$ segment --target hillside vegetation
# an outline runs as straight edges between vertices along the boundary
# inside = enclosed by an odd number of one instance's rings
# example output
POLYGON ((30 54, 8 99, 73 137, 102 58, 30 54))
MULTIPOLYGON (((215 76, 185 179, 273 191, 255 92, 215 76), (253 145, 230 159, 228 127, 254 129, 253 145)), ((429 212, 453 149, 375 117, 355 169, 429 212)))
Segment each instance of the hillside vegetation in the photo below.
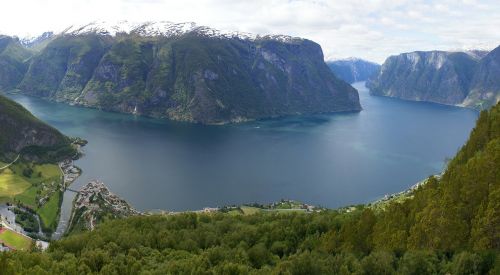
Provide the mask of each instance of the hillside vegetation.
POLYGON ((99 273, 104 274, 395 274, 499 274, 500 270, 500 174, 500 104, 491 110, 482 112, 468 141, 449 164, 441 179, 432 177, 408 199, 390 204, 380 211, 359 205, 351 212, 329 210, 316 213, 256 213, 251 215, 207 214, 193 214, 140 216, 104 222, 93 231, 69 236, 52 244, 47 253, 5 253, 0 255, 0 273, 53 274, 99 273))
POLYGON ((10 202, 25 207, 40 216, 42 231, 50 233, 56 229, 62 200, 63 176, 57 162, 65 159, 72 158, 77 155, 77 150, 73 144, 71 139, 63 135, 59 131, 36 118, 27 110, 19 104, 5 97, 0 95, 0 203, 10 202))
POLYGON ((1 95, 0 96, 0 161, 8 162, 14 159, 16 155, 20 154, 25 158, 41 162, 50 162, 59 160, 68 156, 74 155, 77 152, 72 148, 70 139, 66 137, 54 128, 46 124, 35 117, 27 110, 19 104, 1 95))
POLYGON ((27 60, 31 57, 32 53, 21 45, 19 41, 14 38, 2 35, 0 35, 0 91, 4 91, 12 89, 16 87, 20 83, 24 76, 28 68, 27 60))
POLYGON ((141 34, 134 32, 111 35, 98 31, 61 34, 53 37, 26 63, 29 67, 17 87, 22 93, 54 100, 112 111, 138 114, 169 119, 210 124, 234 122, 302 113, 317 113, 361 110, 356 90, 333 74, 326 65, 320 45, 307 39, 263 36, 254 39, 207 34, 205 29, 196 28, 190 31, 174 35, 141 34))

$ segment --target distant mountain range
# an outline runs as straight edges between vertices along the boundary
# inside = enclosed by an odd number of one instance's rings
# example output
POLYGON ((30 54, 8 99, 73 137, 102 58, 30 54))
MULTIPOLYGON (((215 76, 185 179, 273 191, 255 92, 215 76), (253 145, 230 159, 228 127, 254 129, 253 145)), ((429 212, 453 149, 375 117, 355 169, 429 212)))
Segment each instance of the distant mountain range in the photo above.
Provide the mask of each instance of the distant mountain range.
POLYGON ((355 82, 368 80, 368 78, 377 73, 380 68, 380 65, 372 62, 357 58, 347 58, 349 59, 344 59, 332 61, 328 61, 327 64, 337 77, 351 84, 355 82))
POLYGON ((500 46, 488 53, 484 51, 452 52, 438 51, 430 51, 426 52, 420 51, 391 56, 383 64, 378 74, 375 75, 366 83, 372 94, 400 98, 408 100, 425 101, 482 109, 489 108, 500 100, 500 46))
POLYGON ((121 22, 115 25, 101 22, 80 26, 73 26, 58 34, 45 33, 43 37, 19 41, 9 37, 3 37, 8 43, 8 51, 0 51, 5 58, 0 79, 0 89, 4 90, 17 88, 23 93, 48 99, 107 110, 185 121, 212 124, 241 121, 294 114, 304 114, 346 111, 357 111, 361 109, 356 90, 333 74, 325 63, 321 47, 310 40, 285 36, 258 36, 242 33, 224 32, 190 23, 155 22, 136 24, 121 22))

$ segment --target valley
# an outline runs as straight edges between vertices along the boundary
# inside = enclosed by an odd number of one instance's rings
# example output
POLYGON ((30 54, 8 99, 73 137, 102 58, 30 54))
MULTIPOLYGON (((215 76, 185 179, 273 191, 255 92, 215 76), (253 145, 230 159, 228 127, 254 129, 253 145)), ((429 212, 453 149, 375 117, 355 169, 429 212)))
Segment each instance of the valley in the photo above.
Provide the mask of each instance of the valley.
MULTIPOLYGON (((360 97, 364 110, 360 113, 350 113, 291 117, 220 126, 194 125, 106 112, 54 103, 20 95, 9 95, 39 117, 68 135, 81 137, 90 141, 84 148, 84 157, 74 162, 84 172, 71 186, 75 191, 94 179, 100 179, 114 192, 141 211, 160 209, 171 211, 181 211, 255 202, 268 203, 282 198, 293 199, 330 208, 373 201, 387 194, 395 193, 405 189, 429 175, 441 172, 446 158, 452 156, 465 140, 477 116, 477 111, 434 104, 408 102, 387 98, 371 96, 361 82, 354 85, 360 92, 360 97), (357 173, 357 169, 372 171, 368 175, 357 173), (143 141, 138 147, 137 140, 143 141), (454 133, 451 137, 445 133, 454 133)), ((74 193, 66 192, 63 197, 60 225, 68 225, 74 193)), ((65 226, 57 229, 57 237, 65 226)))
POLYGON ((496 27, 500 22, 500 4, 493 0, 465 1, 342 1, 338 0, 264 1, 119 0, 111 1, 18 0, 1 3, 0 30, 0 275, 104 274, 301 275, 423 275, 500 275, 500 34, 496 27))

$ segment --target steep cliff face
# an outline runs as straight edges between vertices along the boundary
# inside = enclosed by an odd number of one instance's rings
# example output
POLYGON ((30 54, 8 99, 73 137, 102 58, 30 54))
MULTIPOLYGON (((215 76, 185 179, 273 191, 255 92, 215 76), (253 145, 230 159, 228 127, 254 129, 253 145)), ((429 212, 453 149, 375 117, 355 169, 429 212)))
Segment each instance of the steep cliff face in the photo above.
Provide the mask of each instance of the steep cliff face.
POLYGON ((474 56, 459 52, 430 51, 432 52, 418 52, 406 53, 396 56, 390 56, 382 66, 379 74, 373 77, 367 84, 370 89, 372 94, 395 97, 409 100, 426 101, 452 105, 459 104, 464 100, 468 93, 468 87, 473 75, 478 60, 474 56))
POLYGON ((32 55, 29 51, 23 47, 17 39, 6 36, 0 35, 0 90, 9 90, 15 88, 20 82, 23 78, 28 66, 26 61, 32 55))
POLYGON ((413 52, 389 57, 382 66, 379 73, 366 82, 372 94, 399 98, 410 100, 435 102, 443 104, 465 106, 479 108, 486 108, 492 106, 498 99, 499 82, 498 65, 498 53, 494 51, 487 55, 482 51, 466 52, 454 52, 433 51, 429 52, 413 52))
POLYGON ((7 155, 16 155, 20 153, 33 160, 45 160, 67 156, 74 153, 70 145, 70 140, 55 129, 42 122, 36 118, 24 108, 20 105, 0 95, 0 160, 7 155))
POLYGON ((96 35, 88 35, 84 37, 72 37, 68 38, 60 37, 55 39, 51 42, 39 53, 33 57, 29 65, 27 72, 19 86, 23 93, 41 97, 46 97, 63 100, 66 99, 73 99, 80 94, 81 91, 92 76, 95 68, 104 54, 105 50, 110 47, 105 37, 100 37, 96 35))
POLYGON ((375 63, 360 59, 356 58, 351 58, 347 59, 331 61, 327 62, 327 64, 334 74, 339 78, 349 83, 352 83, 360 81, 366 81, 380 69, 380 65, 375 63))
POLYGON ((495 103, 500 101, 500 45, 483 58, 480 61, 475 71, 470 87, 470 91, 463 103, 464 106, 478 108, 486 108, 495 104, 495 103))
POLYGON ((28 71, 19 87, 24 93, 70 103, 116 111, 201 123, 220 123, 294 114, 348 111, 359 111, 360 107, 357 91, 348 84, 334 76, 324 62, 321 47, 312 41, 284 36, 255 36, 221 33, 215 30, 193 25, 168 25, 163 31, 150 23, 126 30, 108 29, 95 25, 72 29, 54 38, 40 53, 33 57, 28 71))

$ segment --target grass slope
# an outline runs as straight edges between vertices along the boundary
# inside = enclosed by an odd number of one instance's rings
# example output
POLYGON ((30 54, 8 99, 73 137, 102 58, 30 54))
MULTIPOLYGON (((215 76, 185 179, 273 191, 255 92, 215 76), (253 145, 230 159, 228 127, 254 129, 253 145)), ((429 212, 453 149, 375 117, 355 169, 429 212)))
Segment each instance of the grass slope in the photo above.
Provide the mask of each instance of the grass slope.
POLYGON ((15 197, 15 196, 24 192, 31 186, 30 182, 25 179, 19 175, 14 173, 11 169, 7 168, 0 172, 0 198, 6 198, 11 199, 15 197))

